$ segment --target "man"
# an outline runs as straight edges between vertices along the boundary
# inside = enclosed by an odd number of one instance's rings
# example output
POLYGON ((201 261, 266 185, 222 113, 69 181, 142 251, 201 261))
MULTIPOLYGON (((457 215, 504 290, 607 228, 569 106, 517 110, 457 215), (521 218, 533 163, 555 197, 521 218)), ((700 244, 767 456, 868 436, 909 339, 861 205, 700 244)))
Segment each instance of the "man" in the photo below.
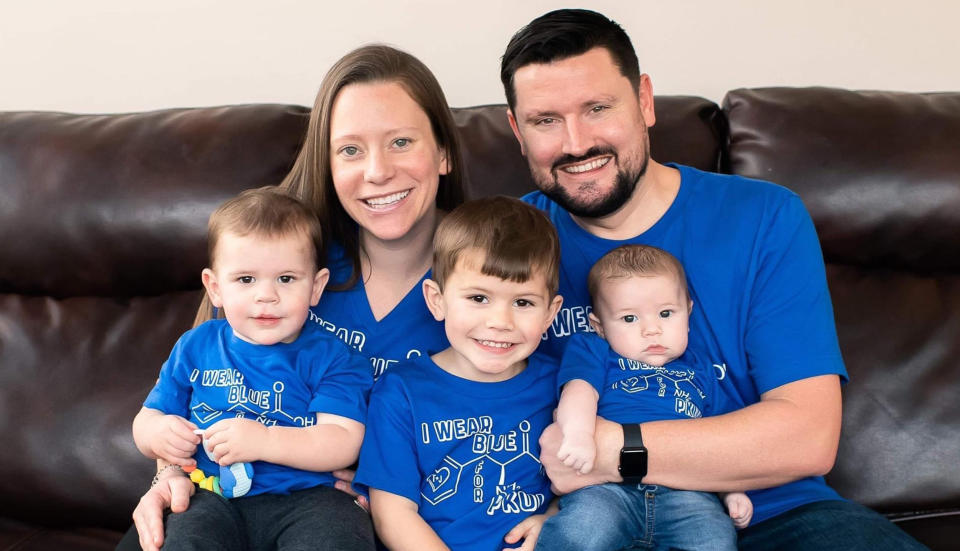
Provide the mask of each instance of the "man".
POLYGON ((656 122, 650 76, 641 74, 633 47, 622 28, 602 15, 586 10, 557 10, 535 19, 510 39, 500 71, 509 106, 508 117, 539 189, 524 199, 547 211, 557 228, 562 244, 561 289, 565 305, 542 345, 547 352, 560 354, 570 333, 591 330, 585 320, 590 309, 585 274, 603 253, 623 243, 653 244, 676 255, 686 268, 694 305, 689 344, 711 359, 724 394, 715 406, 726 415, 625 426, 598 420, 596 465, 589 475, 579 475, 556 458, 561 436, 555 425, 543 432, 541 459, 557 489, 565 493, 587 485, 624 480, 685 489, 727 492, 749 490, 756 507, 753 525, 740 532, 741 549, 895 549, 924 548, 880 515, 840 498, 822 479, 835 460, 841 424, 841 380, 847 379, 838 345, 821 252, 813 225, 799 198, 784 188, 738 177, 713 174, 650 160, 647 128, 656 122))

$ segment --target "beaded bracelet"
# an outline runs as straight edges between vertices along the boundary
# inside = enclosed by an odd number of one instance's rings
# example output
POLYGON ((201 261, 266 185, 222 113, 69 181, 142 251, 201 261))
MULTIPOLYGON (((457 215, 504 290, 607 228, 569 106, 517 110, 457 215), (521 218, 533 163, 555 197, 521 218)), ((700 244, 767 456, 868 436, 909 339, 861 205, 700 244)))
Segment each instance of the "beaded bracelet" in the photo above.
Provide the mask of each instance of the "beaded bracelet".
POLYGON ((157 471, 151 482, 151 488, 159 483, 161 474, 168 470, 172 468, 177 470, 181 475, 186 476, 186 475, 181 466, 176 464, 168 464, 157 471))

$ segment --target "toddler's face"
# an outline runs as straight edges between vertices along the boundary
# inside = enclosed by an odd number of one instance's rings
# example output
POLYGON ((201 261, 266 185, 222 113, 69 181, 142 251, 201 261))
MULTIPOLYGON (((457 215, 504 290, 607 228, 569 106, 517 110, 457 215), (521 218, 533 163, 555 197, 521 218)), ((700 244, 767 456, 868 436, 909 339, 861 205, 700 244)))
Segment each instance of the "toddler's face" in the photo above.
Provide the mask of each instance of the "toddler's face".
POLYGON ((519 283, 484 274, 480 271, 484 258, 480 252, 464 252, 447 279, 442 293, 433 281, 426 281, 425 294, 428 305, 436 318, 445 322, 445 329, 451 348, 433 358, 441 367, 458 376, 475 381, 490 382, 508 380, 524 368, 526 358, 535 351, 540 342, 542 334, 552 322, 562 301, 559 296, 550 297, 545 275, 537 271, 525 282, 519 283))
POLYGON ((214 305, 223 308, 227 320, 237 337, 252 343, 264 345, 293 342, 297 338, 308 315, 309 307, 317 304, 329 274, 326 269, 315 270, 310 239, 304 234, 299 232, 277 237, 268 237, 250 234, 242 236, 228 232, 219 238, 212 267, 203 271, 203 281, 214 305))
POLYGON ((655 366, 662 366, 682 355, 686 349, 688 338, 689 316, 692 304, 675 276, 658 274, 650 276, 633 276, 625 278, 612 278, 604 281, 596 298, 591 320, 601 337, 605 338, 613 350, 624 357, 655 366))

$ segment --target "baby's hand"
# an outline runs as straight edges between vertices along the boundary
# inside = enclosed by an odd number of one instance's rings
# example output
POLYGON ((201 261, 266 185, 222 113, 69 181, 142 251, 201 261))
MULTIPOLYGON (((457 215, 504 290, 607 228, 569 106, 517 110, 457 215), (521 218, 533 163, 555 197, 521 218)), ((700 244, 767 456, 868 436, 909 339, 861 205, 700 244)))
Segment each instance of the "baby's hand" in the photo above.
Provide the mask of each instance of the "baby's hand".
POLYGON ((221 465, 228 465, 241 462, 251 462, 261 459, 263 447, 268 436, 268 430, 266 426, 251 419, 234 418, 220 421, 204 430, 204 444, 209 457, 221 465))
POLYGON ((571 432, 564 435, 561 445, 557 453, 558 458, 567 466, 575 470, 581 474, 587 474, 592 470, 596 454, 596 447, 594 439, 591 434, 583 432, 571 432))
POLYGON ((152 432, 154 436, 151 440, 151 449, 157 457, 170 463, 185 466, 190 466, 195 464, 193 457, 200 439, 193 431, 198 427, 184 418, 176 415, 162 415, 155 418, 152 432))
POLYGON ((746 494, 739 492, 735 492, 724 495, 723 499, 728 511, 729 515, 733 521, 736 528, 741 529, 747 527, 752 517, 753 511, 753 507, 752 502, 746 494))
POLYGON ((509 545, 515 544, 523 539, 523 544, 519 547, 504 547, 504 549, 511 549, 523 551, 533 551, 544 522, 549 515, 545 514, 536 514, 528 517, 515 526, 508 532, 504 538, 505 543, 509 545))

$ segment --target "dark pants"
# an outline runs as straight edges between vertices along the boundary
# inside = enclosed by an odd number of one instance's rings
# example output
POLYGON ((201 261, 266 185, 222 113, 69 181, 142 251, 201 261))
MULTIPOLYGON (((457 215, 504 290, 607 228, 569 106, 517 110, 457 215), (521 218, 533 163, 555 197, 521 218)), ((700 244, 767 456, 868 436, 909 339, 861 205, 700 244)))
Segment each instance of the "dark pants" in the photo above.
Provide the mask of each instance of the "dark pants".
MULTIPOLYGON (((353 497, 334 488, 319 486, 285 495, 266 494, 229 500, 208 491, 199 490, 192 498, 188 510, 177 514, 168 513, 165 518, 164 550, 257 551, 266 550, 358 550, 371 551, 375 549, 373 530, 369 515, 353 501, 353 497)), ((118 551, 140 550, 136 528, 131 528, 117 547, 118 551)))
POLYGON ((926 550, 928 549, 883 516, 856 503, 845 501, 821 501, 802 506, 747 528, 739 532, 738 548, 742 551, 805 551, 809 550, 866 551, 901 551, 926 550))

